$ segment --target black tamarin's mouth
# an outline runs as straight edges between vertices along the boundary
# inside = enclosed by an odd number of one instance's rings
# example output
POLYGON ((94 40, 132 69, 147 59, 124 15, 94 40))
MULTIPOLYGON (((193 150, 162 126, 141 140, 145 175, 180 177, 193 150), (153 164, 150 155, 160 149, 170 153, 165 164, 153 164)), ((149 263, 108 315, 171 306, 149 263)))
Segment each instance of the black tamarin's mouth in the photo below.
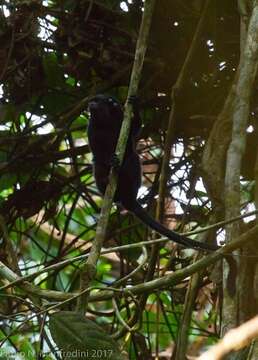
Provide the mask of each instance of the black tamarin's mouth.
POLYGON ((91 101, 88 103, 88 107, 89 111, 95 111, 98 107, 98 103, 95 101, 91 101))

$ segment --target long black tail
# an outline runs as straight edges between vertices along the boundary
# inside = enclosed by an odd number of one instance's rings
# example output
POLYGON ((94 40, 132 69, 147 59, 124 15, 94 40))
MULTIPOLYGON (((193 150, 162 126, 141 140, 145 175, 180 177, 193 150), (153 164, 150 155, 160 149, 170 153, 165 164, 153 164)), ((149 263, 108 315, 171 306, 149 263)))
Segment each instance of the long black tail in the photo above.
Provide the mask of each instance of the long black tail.
POLYGON ((137 203, 133 211, 133 212, 142 222, 150 227, 162 235, 167 237, 175 242, 180 244, 188 248, 208 250, 209 251, 214 251, 220 248, 218 247, 220 246, 212 245, 196 241, 181 235, 173 231, 168 229, 148 215, 148 213, 143 209, 139 203, 137 203))

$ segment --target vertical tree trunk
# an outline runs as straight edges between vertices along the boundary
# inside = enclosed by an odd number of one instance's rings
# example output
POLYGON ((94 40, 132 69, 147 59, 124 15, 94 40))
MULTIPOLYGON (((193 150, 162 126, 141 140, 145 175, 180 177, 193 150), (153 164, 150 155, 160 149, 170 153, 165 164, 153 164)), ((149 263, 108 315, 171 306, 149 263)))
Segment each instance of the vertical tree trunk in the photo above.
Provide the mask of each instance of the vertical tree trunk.
MULTIPOLYGON (((250 110, 250 99, 257 68, 258 44, 258 2, 254 1, 253 7, 245 43, 241 57, 239 69, 239 76, 236 85, 236 90, 233 111, 233 117, 232 138, 228 149, 226 163, 225 188, 225 206, 226 220, 239 214, 241 209, 240 184, 240 174, 242 159, 245 150, 246 140, 246 131, 250 110)), ((251 316, 252 310, 251 302, 253 289, 250 280, 253 276, 253 272, 249 265, 250 263, 246 257, 240 257, 239 263, 239 274, 237 294, 232 299, 226 291, 227 271, 224 271, 223 276, 224 290, 222 317, 222 335, 231 328, 246 320, 251 316)), ((235 223, 228 226, 226 230, 226 241, 229 242, 239 235, 240 231, 239 224, 235 223)), ((248 256, 248 250, 239 251, 238 254, 248 256)), ((237 354, 231 356, 232 359, 236 358, 237 354)))

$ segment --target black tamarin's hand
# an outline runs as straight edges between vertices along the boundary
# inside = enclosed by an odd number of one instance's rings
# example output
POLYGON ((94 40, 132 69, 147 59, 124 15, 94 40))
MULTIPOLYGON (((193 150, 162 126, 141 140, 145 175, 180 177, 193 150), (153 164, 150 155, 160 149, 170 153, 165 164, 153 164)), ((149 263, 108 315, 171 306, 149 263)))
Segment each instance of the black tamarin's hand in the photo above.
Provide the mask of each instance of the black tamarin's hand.
POLYGON ((140 101, 138 96, 136 95, 131 95, 128 99, 128 103, 132 105, 133 109, 134 112, 138 112, 140 107, 140 101))
POLYGON ((119 173, 119 172, 121 165, 118 155, 115 152, 112 156, 110 163, 111 166, 113 170, 117 173, 119 173))

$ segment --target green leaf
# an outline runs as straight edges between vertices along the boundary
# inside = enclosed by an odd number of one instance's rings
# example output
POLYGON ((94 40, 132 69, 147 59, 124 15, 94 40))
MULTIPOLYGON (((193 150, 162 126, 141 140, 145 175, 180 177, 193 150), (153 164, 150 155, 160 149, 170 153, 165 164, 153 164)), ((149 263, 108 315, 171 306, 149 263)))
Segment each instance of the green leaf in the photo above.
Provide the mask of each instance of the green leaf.
POLYGON ((62 359, 67 360, 74 359, 72 360, 91 359, 99 359, 122 360, 121 350, 119 348, 117 344, 112 338, 112 337, 105 332, 96 324, 92 321, 83 317, 80 313, 65 311, 61 311, 50 316, 50 332, 62 355, 62 359))
POLYGON ((56 55, 52 53, 49 54, 43 58, 43 62, 44 70, 46 75, 47 81, 49 87, 54 87, 61 86, 65 84, 65 80, 63 72, 58 62, 56 55))

